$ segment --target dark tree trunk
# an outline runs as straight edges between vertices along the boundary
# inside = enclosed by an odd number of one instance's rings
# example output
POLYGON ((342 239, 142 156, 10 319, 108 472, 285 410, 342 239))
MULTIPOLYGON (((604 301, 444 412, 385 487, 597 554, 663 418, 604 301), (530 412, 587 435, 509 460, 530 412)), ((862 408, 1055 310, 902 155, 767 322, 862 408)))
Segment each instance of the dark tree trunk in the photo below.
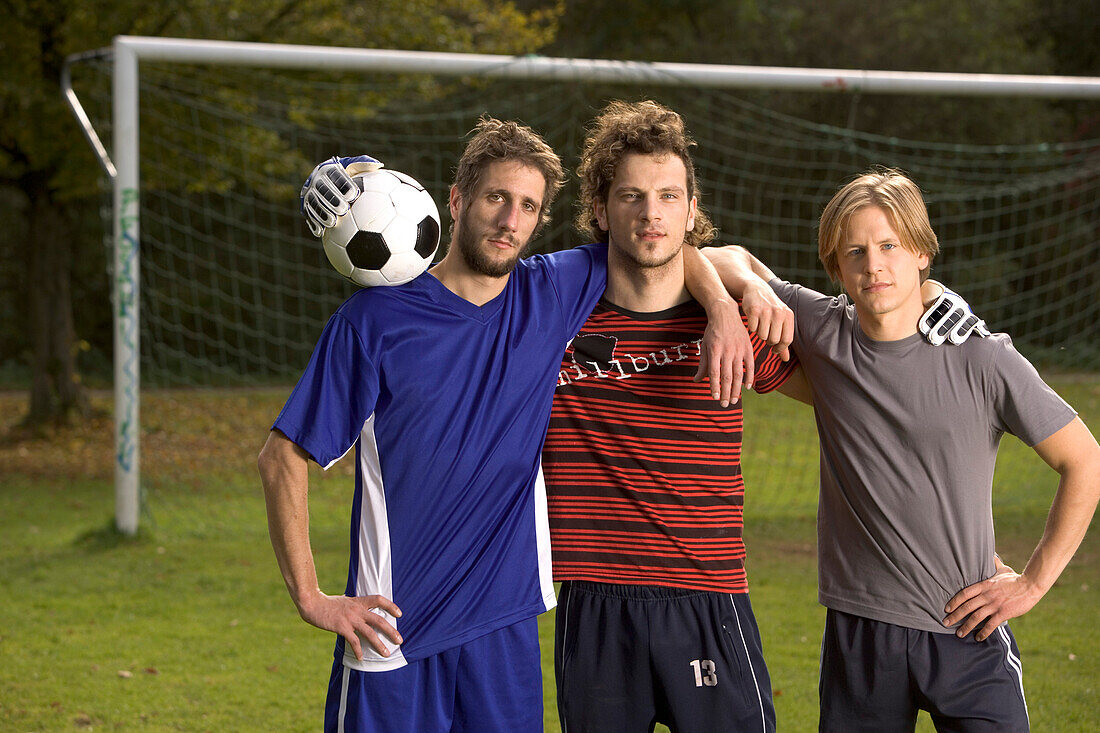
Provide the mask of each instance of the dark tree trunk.
POLYGON ((31 425, 70 419, 75 416, 87 416, 89 409, 88 397, 76 369, 76 341, 71 293, 71 279, 74 235, 68 223, 71 219, 62 215, 63 205, 55 202, 43 175, 29 174, 25 179, 25 190, 29 200, 28 240, 27 249, 30 253, 28 299, 29 324, 33 349, 32 378, 29 413, 25 421, 31 425))

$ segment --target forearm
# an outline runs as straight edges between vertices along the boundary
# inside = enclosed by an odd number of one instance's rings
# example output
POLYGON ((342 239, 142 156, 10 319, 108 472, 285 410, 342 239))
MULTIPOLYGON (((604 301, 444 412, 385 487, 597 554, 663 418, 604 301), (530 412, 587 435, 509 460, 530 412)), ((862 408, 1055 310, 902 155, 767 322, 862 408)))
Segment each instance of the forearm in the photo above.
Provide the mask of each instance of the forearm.
POLYGON ((304 452, 279 433, 273 430, 260 456, 259 465, 265 496, 269 534, 279 567, 289 593, 299 611, 320 591, 309 538, 308 485, 308 468, 304 452))
POLYGON ((1053 585, 1077 550, 1087 531, 1100 498, 1100 449, 1088 429, 1078 418, 1035 448, 1060 474, 1059 485, 1048 516, 1043 535, 1022 573, 1041 594, 1045 594, 1053 585), (1046 442, 1060 438, 1063 448, 1053 458, 1046 449, 1046 442))
MULTIPOLYGON (((785 361, 790 357, 788 349, 794 338, 794 316, 792 311, 775 293, 769 283, 775 276, 766 266, 741 247, 737 246, 707 248, 703 250, 707 259, 714 265, 727 291, 740 300, 741 311, 746 317, 749 330, 753 332, 785 361)), ((804 391, 794 398, 809 402, 808 391, 804 391)))
POLYGON ((287 588, 303 620, 319 628, 340 634, 355 657, 360 660, 364 659, 363 642, 367 643, 379 655, 386 657, 392 652, 384 637, 393 645, 402 644, 402 636, 387 619, 401 617, 401 610, 391 599, 378 595, 365 595, 360 597, 326 596, 319 588, 314 560, 309 541, 308 488, 308 466, 306 453, 279 432, 272 430, 258 461, 264 489, 270 538, 287 588))
POLYGON ((731 294, 738 298, 744 298, 748 290, 755 287, 766 286, 768 282, 776 276, 772 271, 744 248, 736 245, 718 247, 710 247, 703 250, 704 255, 715 268, 722 283, 731 294))
POLYGON ((1095 487, 1091 490, 1084 486, 1086 482, 1077 477, 1063 476, 1044 529, 1044 533, 1021 574, 1030 580, 1041 594, 1045 594, 1055 583, 1079 547, 1087 531, 1096 507, 1095 487))
POLYGON ((685 285, 693 298, 703 306, 709 313, 716 307, 722 307, 730 305, 736 307, 714 265, 694 247, 684 245, 683 252, 685 285))

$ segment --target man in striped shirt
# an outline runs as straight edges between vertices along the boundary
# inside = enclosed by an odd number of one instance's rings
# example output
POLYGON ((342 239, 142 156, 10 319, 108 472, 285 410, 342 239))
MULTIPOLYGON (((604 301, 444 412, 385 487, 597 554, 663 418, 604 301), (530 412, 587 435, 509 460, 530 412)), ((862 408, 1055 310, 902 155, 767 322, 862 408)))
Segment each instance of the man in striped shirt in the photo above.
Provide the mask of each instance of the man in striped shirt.
MULTIPOLYGON (((577 227, 609 245, 607 286, 604 296, 564 355, 542 461, 548 493, 555 580, 561 580, 555 650, 559 714, 564 731, 649 731, 657 721, 677 730, 775 730, 769 677, 748 595, 742 527, 744 488, 740 468, 742 416, 740 399, 725 407, 713 401, 708 387, 694 380, 707 315, 684 287, 683 247, 697 247, 713 238, 714 228, 698 204, 690 141, 678 114, 652 102, 611 104, 597 118, 587 138, 578 173, 583 181, 577 227)), ((776 354, 754 334, 755 372, 745 383, 761 392, 778 389, 794 397, 808 399, 805 382, 781 346, 776 354)))

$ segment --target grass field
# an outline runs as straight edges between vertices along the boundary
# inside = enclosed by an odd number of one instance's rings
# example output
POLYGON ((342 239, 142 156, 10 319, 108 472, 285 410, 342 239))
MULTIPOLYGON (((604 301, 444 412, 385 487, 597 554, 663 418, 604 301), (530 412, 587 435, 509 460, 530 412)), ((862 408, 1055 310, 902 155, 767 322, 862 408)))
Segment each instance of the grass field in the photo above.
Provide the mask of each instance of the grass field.
MULTIPOLYGON (((0 394, 0 731, 310 731, 319 729, 332 646, 332 636, 301 623, 286 593, 269 544, 255 457, 286 390, 246 392, 183 391, 145 393, 142 406, 144 504, 140 536, 124 540, 113 531, 113 450, 108 396, 96 396, 97 418, 47 437, 28 434, 14 427, 26 406, 24 393, 0 394)), ((781 731, 815 731, 817 662, 823 610, 816 604, 814 530, 816 455, 812 414, 784 399, 751 397, 747 410, 746 471, 750 494, 747 528, 752 596, 768 657, 781 731)), ((1100 724, 1100 536, 1093 532, 1052 592, 1029 615, 1012 622, 1022 650, 1031 718, 1035 731, 1095 731, 1100 724)), ((1021 568, 1039 536, 1054 487, 1054 474, 1015 439, 1006 437, 998 469, 995 510, 999 549, 1010 563, 1021 568)), ((312 537, 323 587, 333 593, 344 587, 350 491, 349 466, 339 465, 325 474, 312 467, 312 537)), ((1100 380, 1091 378, 1050 380, 1095 429, 1100 423, 1100 380)), ((542 617, 547 730, 558 731, 552 685, 552 613, 542 617)))

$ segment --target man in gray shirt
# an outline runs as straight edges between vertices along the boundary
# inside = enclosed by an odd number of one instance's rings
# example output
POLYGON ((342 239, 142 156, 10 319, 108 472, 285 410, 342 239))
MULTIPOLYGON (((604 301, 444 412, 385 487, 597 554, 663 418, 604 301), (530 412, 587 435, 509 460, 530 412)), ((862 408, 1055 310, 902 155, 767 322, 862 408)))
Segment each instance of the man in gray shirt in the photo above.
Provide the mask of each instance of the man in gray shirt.
POLYGON ((912 731, 919 708, 928 710, 939 730, 1014 731, 1029 730, 1018 649, 1005 621, 1028 611, 1049 590, 1079 546, 1100 498, 1100 446, 1073 410, 1045 384, 1004 333, 969 340, 954 348, 934 348, 920 337, 917 325, 923 311, 920 289, 939 246, 918 187, 898 171, 884 170, 864 174, 842 188, 825 207, 819 230, 819 256, 830 277, 842 283, 847 296, 830 297, 778 279, 754 257, 737 248, 708 251, 733 294, 767 299, 761 278, 783 302, 774 307, 777 322, 786 305, 795 313, 794 346, 811 387, 821 447, 819 519, 819 599, 828 609, 822 652, 820 729, 824 731, 912 731), (995 564, 991 493, 998 443, 1007 431, 1030 445, 1061 476, 1044 535, 1021 574, 995 564))

